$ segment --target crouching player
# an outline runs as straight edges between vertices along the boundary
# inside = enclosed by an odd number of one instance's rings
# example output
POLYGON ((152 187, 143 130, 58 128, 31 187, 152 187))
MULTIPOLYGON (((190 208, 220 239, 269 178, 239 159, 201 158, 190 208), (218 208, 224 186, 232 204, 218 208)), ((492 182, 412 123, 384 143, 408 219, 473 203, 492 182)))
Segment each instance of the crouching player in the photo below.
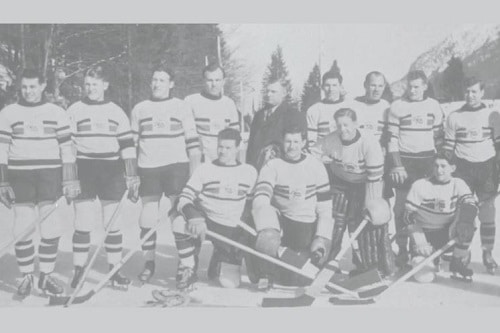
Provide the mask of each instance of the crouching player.
MULTIPOLYGON (((404 221, 407 225, 408 231, 411 237, 412 251, 412 263, 416 264, 436 250, 442 247, 452 238, 457 238, 457 243, 453 250, 453 255, 450 265, 450 270, 455 278, 459 274, 463 280, 471 280, 474 271, 467 267, 470 260, 470 253, 469 249, 475 230, 474 221, 477 214, 476 203, 469 188, 463 180, 451 176, 456 168, 454 161, 448 156, 440 152, 434 159, 433 168, 433 175, 429 178, 417 180, 412 186, 407 197, 404 221)), ((432 281, 433 275, 431 272, 431 278, 426 281, 432 281)))
MULTIPOLYGON (((299 118, 290 116, 285 122, 283 137, 283 156, 268 161, 261 169, 256 187, 252 208, 252 214, 258 234, 255 245, 256 250, 280 259, 293 265, 304 266, 310 258, 314 258, 317 265, 321 267, 328 258, 333 227, 333 220, 331 216, 331 201, 329 181, 326 169, 322 163, 313 156, 303 154, 302 150, 306 144, 306 129, 305 122, 301 122, 299 118)), ((262 281, 274 282, 283 285, 304 285, 311 282, 296 274, 291 273, 266 262, 259 261, 254 265, 258 272, 249 272, 249 274, 258 274, 262 281)))
MULTIPOLYGON (((184 290, 190 287, 197 279, 196 273, 200 246, 207 229, 234 240, 239 241, 245 231, 239 227, 247 200, 253 191, 257 176, 257 171, 251 166, 247 164, 241 164, 237 159, 241 137, 238 131, 229 127, 219 132, 218 137, 217 159, 203 164, 196 169, 183 190, 180 196, 177 208, 182 215, 173 220, 173 230, 179 257, 179 265, 176 279, 178 289, 184 290)), ((240 276, 241 256, 232 248, 213 239, 214 249, 208 270, 208 278, 217 279, 223 287, 233 288, 239 286, 240 276)))

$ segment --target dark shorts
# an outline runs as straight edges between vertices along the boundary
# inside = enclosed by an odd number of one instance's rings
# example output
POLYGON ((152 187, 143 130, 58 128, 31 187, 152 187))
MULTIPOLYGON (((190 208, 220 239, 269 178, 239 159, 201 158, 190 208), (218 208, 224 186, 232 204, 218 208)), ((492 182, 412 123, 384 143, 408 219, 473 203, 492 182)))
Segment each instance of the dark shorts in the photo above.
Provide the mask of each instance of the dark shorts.
POLYGON ((78 174, 81 186, 81 193, 77 199, 80 200, 87 200, 94 199, 97 197, 101 200, 119 201, 122 197, 126 189, 126 186, 124 174, 124 164, 122 160, 105 160, 77 159, 78 174))
MULTIPOLYGON (((428 242, 433 248, 435 250, 437 250, 441 248, 448 243, 450 239, 449 236, 449 229, 451 225, 452 224, 449 225, 444 227, 440 229, 435 230, 433 229, 425 229, 423 230, 425 235, 428 242)), ((447 253, 451 252, 453 251, 453 247, 452 247, 445 252, 447 253)))
POLYGON ((15 203, 32 203, 36 204, 45 201, 54 201, 62 196, 62 169, 60 168, 52 168, 29 170, 13 170, 9 169, 8 174, 9 178, 9 182, 15 194, 15 203))
POLYGON ((139 168, 139 173, 141 181, 139 192, 140 196, 161 196, 163 193, 167 196, 172 196, 179 195, 189 178, 189 163, 176 163, 171 165, 154 168, 139 168))
POLYGON ((457 162, 455 176, 464 180, 473 193, 482 193, 489 194, 492 196, 496 195, 498 187, 498 171, 495 158, 482 162, 471 162, 457 158, 457 162))
POLYGON ((408 177, 404 183, 400 185, 393 184, 391 179, 387 175, 385 178, 386 182, 392 187, 404 190, 410 190, 411 186, 416 180, 432 176, 433 169, 433 165, 434 157, 430 156, 432 157, 416 158, 401 157, 401 161, 408 175, 408 177))

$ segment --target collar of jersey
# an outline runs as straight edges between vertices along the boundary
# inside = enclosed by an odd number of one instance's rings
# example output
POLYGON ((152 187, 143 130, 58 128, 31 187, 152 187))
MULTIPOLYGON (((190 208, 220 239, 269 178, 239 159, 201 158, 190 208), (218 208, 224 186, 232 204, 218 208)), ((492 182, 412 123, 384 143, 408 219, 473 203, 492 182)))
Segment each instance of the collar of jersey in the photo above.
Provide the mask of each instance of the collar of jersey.
POLYGON ((222 94, 218 96, 214 96, 209 94, 204 91, 203 90, 200 94, 204 97, 211 100, 220 100, 222 98, 222 94))
POLYGON ((161 102, 169 100, 173 98, 172 96, 169 96, 165 98, 156 98, 152 96, 150 97, 150 101, 155 102, 161 102))
POLYGON ((461 109, 461 110, 466 111, 478 111, 484 108, 486 108, 486 105, 483 103, 482 103, 477 107, 473 108, 469 106, 466 104, 464 104, 462 108, 461 109))
POLYGON ((344 100, 342 97, 340 98, 339 99, 335 101, 331 101, 326 99, 323 99, 321 102, 324 104, 338 104, 344 101, 344 100))
POLYGON ((87 97, 85 97, 81 100, 84 104, 91 105, 102 105, 106 104, 110 102, 109 100, 105 98, 103 101, 95 101, 91 100, 87 97))
POLYGON ((448 182, 440 182, 433 176, 429 178, 429 181, 434 184, 439 185, 445 185, 450 183, 451 182, 451 178, 448 182))
POLYGON ((380 98, 379 100, 370 100, 364 96, 359 96, 361 97, 357 97, 356 100, 363 103, 372 105, 374 104, 378 104, 380 102, 380 98))
POLYGON ((354 138, 351 140, 344 140, 340 139, 343 146, 348 146, 356 142, 360 139, 361 135, 359 131, 360 130, 356 130, 356 134, 354 138))
POLYGON ((241 165, 241 161, 240 163, 237 159, 236 164, 232 165, 227 165, 223 164, 217 159, 212 162, 212 163, 217 166, 224 167, 235 167, 241 165))
POLYGON ((295 164, 302 162, 306 157, 306 155, 305 154, 301 154, 301 157, 297 160, 291 160, 287 158, 285 157, 287 156, 283 156, 282 159, 283 160, 288 163, 295 164))
POLYGON ((26 101, 25 99, 21 98, 20 98, 18 102, 19 105, 27 107, 33 107, 40 106, 47 103, 43 99, 42 97, 42 100, 36 103, 31 103, 26 101))
POLYGON ((426 101, 428 98, 427 96, 423 96, 425 97, 421 100, 417 101, 412 100, 408 97, 405 98, 406 101, 410 103, 417 103, 426 101))

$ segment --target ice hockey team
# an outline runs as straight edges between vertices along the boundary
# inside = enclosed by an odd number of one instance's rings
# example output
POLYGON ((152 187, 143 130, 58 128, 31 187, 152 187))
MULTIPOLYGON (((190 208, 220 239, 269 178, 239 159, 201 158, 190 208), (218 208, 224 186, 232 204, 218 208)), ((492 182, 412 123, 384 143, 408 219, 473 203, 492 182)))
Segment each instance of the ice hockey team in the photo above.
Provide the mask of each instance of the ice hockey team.
MULTIPOLYGON (((151 97, 136 104, 129 115, 109 98, 107 91, 112 83, 107 67, 98 65, 85 72, 84 87, 85 97, 65 110, 44 100, 46 81, 35 69, 25 69, 20 76, 20 100, 0 110, 0 202, 13 212, 14 251, 20 273, 17 295, 26 298, 35 287, 54 296, 64 293, 63 283, 53 276, 63 224, 72 223, 73 274, 68 284, 74 289, 83 284, 89 269, 89 252, 96 223, 102 224, 105 235, 103 244, 110 270, 117 267, 109 280, 117 287, 126 288, 132 278, 120 272, 123 249, 123 202, 129 200, 141 207, 138 228, 144 266, 137 279, 146 284, 163 268, 156 263, 157 228, 162 216, 168 215, 178 256, 176 285, 179 290, 189 290, 198 279, 199 255, 205 240, 212 241, 213 249, 207 271, 207 277, 226 289, 240 286, 243 263, 250 281, 259 288, 272 288, 273 284, 292 286, 307 286, 311 279, 286 269, 287 265, 318 271, 338 254, 346 238, 362 223, 364 207, 375 201, 384 199, 393 203, 395 253, 387 224, 366 226, 352 246, 352 277, 375 268, 382 278, 391 278, 400 270, 411 268, 455 238, 455 246, 433 262, 437 270, 440 260, 448 260, 452 276, 470 281, 473 273, 469 266, 477 213, 484 268, 493 275, 498 265, 492 256, 495 240, 495 200, 498 189, 500 154, 500 112, 483 103, 484 83, 475 77, 465 80, 465 104, 445 117, 439 102, 427 96, 428 79, 422 70, 411 71, 407 76, 407 90, 404 96, 391 103, 382 97, 388 83, 382 73, 374 71, 367 74, 364 82, 365 94, 355 98, 347 97, 340 73, 326 72, 322 78, 323 99, 304 112, 299 112, 286 102, 286 85, 279 80, 272 80, 265 88, 265 106, 252 117, 246 158, 242 158, 242 142, 239 113, 233 100, 223 94, 225 74, 221 65, 208 65, 202 70, 203 90, 182 100, 171 95, 177 75, 163 63, 151 72, 151 97), (61 200, 74 208, 73 222, 62 212, 61 200), (40 237, 26 231, 36 220, 40 237), (160 204, 163 194, 167 200, 168 210, 162 213, 160 204), (262 257, 255 256, 245 248, 263 253, 262 257), (270 261, 267 257, 282 261, 282 267, 270 261), (35 273, 36 257, 39 271, 35 273)), ((419 274, 420 282, 426 281, 429 275, 419 274)))

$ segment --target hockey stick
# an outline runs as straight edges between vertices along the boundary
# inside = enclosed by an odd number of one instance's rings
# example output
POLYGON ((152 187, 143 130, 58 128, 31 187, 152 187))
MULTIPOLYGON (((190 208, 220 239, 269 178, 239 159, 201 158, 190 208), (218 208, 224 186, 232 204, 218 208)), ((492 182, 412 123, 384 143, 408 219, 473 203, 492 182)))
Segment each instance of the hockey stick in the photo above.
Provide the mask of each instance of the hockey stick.
MULTIPOLYGON (((272 263, 277 265, 290 271, 298 274, 311 280, 315 280, 316 275, 305 271, 297 267, 282 261, 266 254, 257 251, 238 242, 232 240, 219 234, 209 230, 206 230, 206 235, 210 237, 232 246, 237 248, 243 251, 258 257, 272 263)), ((343 293, 349 294, 354 297, 358 296, 356 292, 353 291, 333 283, 329 283, 330 287, 335 289, 343 293)))
POLYGON ((383 294, 388 290, 409 279, 424 267, 435 259, 439 257, 450 248, 456 244, 457 240, 456 238, 451 240, 440 249, 436 251, 418 264, 405 274, 386 287, 381 292, 375 293, 373 291, 363 292, 359 292, 360 296, 360 299, 350 298, 343 298, 338 296, 334 296, 330 298, 330 302, 334 304, 341 305, 354 305, 361 304, 374 303, 374 298, 383 294))
POLYGON ((97 258, 98 254, 100 250, 104 245, 106 238, 111 230, 111 229, 123 206, 127 196, 128 192, 129 191, 125 191, 118 205, 112 215, 110 220, 107 225, 102 239, 101 239, 90 260, 87 264, 85 269, 81 277, 77 286, 68 300, 65 306, 70 306, 75 298, 82 288, 89 273, 93 265, 97 258))
POLYGON ((8 252, 10 248, 33 232, 36 228, 36 224, 42 224, 58 207, 61 202, 62 196, 57 200, 46 214, 42 217, 40 217, 34 221, 25 229, 18 235, 13 239, 6 244, 0 248, 0 258, 4 256, 8 252))
POLYGON ((68 306, 71 304, 79 304, 83 303, 87 301, 101 290, 116 272, 120 270, 130 259, 133 255, 139 251, 144 243, 149 239, 158 228, 160 223, 157 223, 154 227, 149 230, 140 241, 140 245, 135 249, 130 250, 120 261, 119 263, 114 266, 112 270, 107 273, 94 288, 93 288, 87 293, 81 296, 76 296, 69 304, 70 296, 50 296, 49 305, 64 305, 68 306))
MULTIPOLYGON (((294 298, 264 298, 262 302, 262 307, 290 307, 311 306, 317 296, 319 296, 322 290, 328 283, 335 274, 339 266, 338 260, 343 257, 346 252, 350 249, 352 244, 364 228, 369 223, 369 219, 366 216, 353 233, 349 240, 348 244, 342 248, 340 252, 321 269, 311 285, 305 289, 303 293, 299 296, 294 298)), ((359 294, 351 291, 346 294, 354 294, 358 298, 359 294)))

